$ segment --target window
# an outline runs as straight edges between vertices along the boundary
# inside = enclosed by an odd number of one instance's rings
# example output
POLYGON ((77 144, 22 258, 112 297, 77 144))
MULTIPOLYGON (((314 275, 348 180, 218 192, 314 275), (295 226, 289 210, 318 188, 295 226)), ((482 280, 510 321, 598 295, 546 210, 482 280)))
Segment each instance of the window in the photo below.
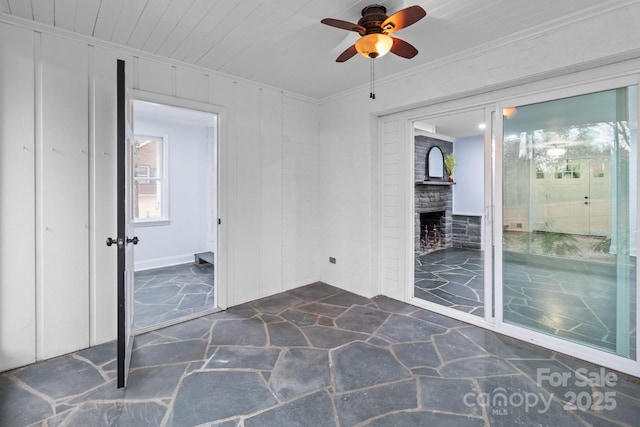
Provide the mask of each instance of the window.
POLYGON ((133 146, 133 177, 134 199, 134 222, 151 222, 168 220, 167 175, 166 159, 167 145, 166 138, 159 136, 148 136, 136 135, 133 146))
POLYGON ((556 169, 555 176, 556 179, 580 179, 580 164, 572 164, 567 161, 566 165, 561 166, 556 169))

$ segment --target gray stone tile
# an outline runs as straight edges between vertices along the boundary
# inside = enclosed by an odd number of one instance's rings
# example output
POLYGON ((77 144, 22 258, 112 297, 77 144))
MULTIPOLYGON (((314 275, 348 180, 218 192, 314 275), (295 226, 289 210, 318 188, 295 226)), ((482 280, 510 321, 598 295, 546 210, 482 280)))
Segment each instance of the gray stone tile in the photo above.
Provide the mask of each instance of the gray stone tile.
POLYGON ((241 424, 241 419, 235 419, 233 420, 225 421, 217 423, 212 423, 211 426, 214 427, 239 427, 241 424))
POLYGON ((372 298, 372 302, 381 310, 391 313, 402 314, 409 314, 419 310, 415 307, 407 304, 387 297, 380 295, 372 298))
POLYGON ((289 291, 290 294, 299 298, 303 299, 307 301, 316 301, 334 295, 344 292, 337 288, 321 282, 317 282, 312 284, 300 287, 289 291))
POLYGON ((217 321, 222 320, 238 320, 254 318, 258 313, 254 308, 247 304, 242 305, 236 306, 223 311, 206 316, 206 318, 217 321))
POLYGON ((328 352, 324 350, 295 348, 284 352, 274 368, 270 380, 270 385, 276 395, 283 400, 290 400, 311 392, 325 388, 331 384, 331 377, 328 352))
POLYGON ((321 316, 325 316, 334 318, 340 315, 346 310, 345 307, 337 306, 315 302, 307 304, 298 306, 297 305, 296 310, 299 311, 312 314, 321 316))
POLYGON ((533 359, 550 359, 554 353, 550 350, 546 349, 518 340, 477 327, 466 327, 459 330, 459 332, 468 338, 480 347, 484 349, 489 353, 508 359, 514 358, 533 359))
POLYGON ((484 355, 486 351, 455 330, 451 330, 446 333, 441 335, 436 335, 433 337, 433 341, 441 356, 445 360, 452 360, 466 357, 484 355))
POLYGON ((399 315, 392 315, 390 319, 378 330, 377 335, 390 340, 397 342, 425 341, 430 340, 432 335, 446 332, 448 329, 435 324, 410 317, 399 315))
MULTIPOLYGON (((591 405, 591 409, 582 410, 578 409, 577 413, 590 415, 589 419, 599 419, 596 417, 605 417, 622 425, 626 425, 637 426, 640 419, 640 404, 637 399, 633 399, 621 393, 616 393, 615 388, 611 390, 612 394, 609 402, 601 401, 603 394, 592 394, 593 398, 592 405, 597 405, 596 408, 591 405), (611 405, 605 407, 606 403, 611 403, 611 405), (601 408, 597 407, 600 402, 601 408), (611 409, 615 405, 615 408, 611 409)), ((581 399, 583 402, 576 405, 580 408, 586 408, 588 405, 588 399, 581 399)), ((603 390, 596 390, 596 392, 603 390)))
MULTIPOLYGON (((155 332, 149 332, 140 335, 136 335, 134 341, 134 349, 141 348, 148 345, 155 344, 175 342, 179 341, 178 339, 171 337, 165 336, 155 332)), ((114 346, 116 345, 116 342, 113 342, 114 346)), ((117 352, 118 351, 114 352, 114 357, 117 352)))
POLYGON ((215 345, 235 345, 264 346, 266 343, 266 332, 264 324, 258 319, 248 319, 244 320, 225 320, 217 321, 213 327, 211 343, 215 345))
POLYGON ((334 398, 334 402, 338 415, 341 426, 352 426, 358 424, 374 417, 393 412, 409 409, 414 409, 418 407, 416 381, 412 379, 407 381, 374 387, 359 391, 339 395, 334 398))
POLYGON ((511 374, 517 371, 507 362, 500 358, 491 356, 487 356, 470 359, 463 359, 451 362, 445 363, 440 370, 441 374, 446 377, 483 377, 497 375, 511 374))
POLYGON ((384 348, 388 348, 391 344, 386 340, 382 339, 378 337, 372 336, 366 341, 369 343, 376 346, 384 348))
POLYGON ((126 399, 149 399, 168 398, 172 396, 188 364, 173 365, 133 369, 129 372, 127 388, 117 388, 116 381, 112 380, 97 388, 81 396, 68 402, 73 405, 79 405, 87 401, 93 400, 104 401, 126 399))
POLYGON ((316 324, 319 316, 294 310, 288 310, 282 313, 281 312, 281 317, 287 320, 300 327, 305 326, 310 326, 316 324))
POLYGON ((465 396, 471 396, 474 401, 478 398, 479 392, 473 381, 468 379, 420 378, 419 382, 420 392, 420 406, 424 409, 445 412, 482 417, 482 408, 478 405, 472 405, 468 404, 469 400, 465 401, 465 396))
POLYGON ((167 425, 172 426, 190 426, 248 414, 265 409, 278 403, 265 384, 260 374, 255 372, 213 371, 211 372, 194 372, 184 379, 174 401, 173 408, 170 414, 167 425))
POLYGON ((23 426, 38 422, 54 415, 52 407, 50 403, 38 396, 29 392, 4 376, 0 376, 0 426, 23 426))
MULTIPOLYGON (((486 399, 486 408, 488 417, 492 425, 513 425, 513 420, 526 420, 530 425, 557 426, 581 426, 582 424, 571 412, 564 409, 563 405, 552 399, 549 394, 537 386, 524 375, 512 375, 481 378, 476 379, 481 391, 486 399)), ((473 399, 468 397, 467 402, 473 405, 473 399)), ((479 399, 474 402, 478 405, 479 399)))
POLYGON ((14 375, 31 387, 48 396, 55 400, 65 397, 73 396, 84 392, 103 383, 104 379, 96 369, 91 365, 83 361, 76 359, 68 355, 48 360, 46 364, 34 364, 14 372, 14 375))
POLYGON ((207 296, 202 294, 187 294, 189 295, 184 295, 182 301, 178 305, 178 310, 192 310, 192 312, 198 311, 194 309, 200 308, 202 309, 206 308, 207 296))
POLYGON ((204 367, 206 369, 243 369, 272 370, 281 351, 277 349, 241 347, 219 347, 215 353, 207 362, 204 367))
POLYGON ((574 372, 558 361, 554 360, 511 360, 512 364, 521 371, 540 387, 550 393, 553 393, 559 400, 564 401, 564 397, 569 391, 578 394, 585 391, 591 394, 591 384, 582 385, 580 379, 574 372), (565 377, 568 379, 559 383, 549 380, 549 376, 554 376, 560 378, 565 377))
POLYGON ((424 367, 429 367, 436 368, 440 366, 442 362, 432 342, 418 342, 417 343, 397 344, 392 347, 395 354, 399 361, 409 368, 424 367))
POLYGON ((266 314, 262 314, 258 317, 265 323, 276 323, 283 322, 285 319, 281 317, 276 315, 266 314))
POLYGON ((115 360, 117 356, 117 343, 114 341, 107 343, 88 348, 77 352, 77 355, 86 359, 98 366, 101 366, 107 363, 115 360))
POLYGON ((432 368, 427 368, 421 367, 419 368, 415 368, 411 369, 412 374, 417 376, 436 377, 440 377, 440 375, 438 371, 432 368))
POLYGON ((336 426, 331 399, 326 392, 319 392, 314 394, 292 401, 255 416, 246 419, 244 423, 244 427, 306 427, 310 426, 317 427, 331 427, 336 426))
POLYGON ((89 402, 82 405, 68 416, 64 424, 72 426, 121 426, 142 427, 147 426, 151 427, 160 425, 167 409, 155 402, 140 403, 120 402, 101 403, 93 402, 89 402))
MULTIPOLYGON (((158 335, 167 336, 181 340, 206 338, 211 329, 213 323, 210 319, 204 318, 197 318, 188 322, 182 323, 167 327, 157 331, 158 335)), ((135 340, 139 340, 137 336, 135 340)))
POLYGON ((138 290, 135 294, 135 299, 138 301, 144 301, 145 304, 161 304, 165 302, 179 294, 181 289, 180 286, 173 284, 169 285, 163 286, 156 286, 148 288, 138 290))
POLYGON ((213 286, 201 283, 195 284, 187 284, 183 286, 180 292, 182 294, 208 294, 213 291, 213 286))
POLYGON ((47 422, 46 427, 58 427, 62 425, 66 419, 71 413, 71 411, 69 410, 64 412, 60 412, 55 416, 49 418, 45 421, 47 422))
POLYGON ((282 322, 278 323, 271 323, 266 326, 269 334, 269 340, 271 345, 276 346, 287 347, 308 346, 309 344, 304 334, 294 325, 288 322, 282 322))
POLYGON ((597 427, 619 427, 620 424, 600 417, 600 415, 605 416, 609 416, 609 413, 600 413, 596 414, 585 412, 578 412, 573 415, 583 421, 584 425, 592 426, 597 427))
POLYGON ((320 300, 321 303, 336 305, 345 307, 349 307, 353 305, 365 305, 371 302, 371 299, 367 298, 348 292, 345 292, 320 300))
POLYGON ((384 312, 373 308, 356 305, 350 308, 336 319, 335 323, 340 328, 358 332, 372 333, 380 327, 385 320, 389 317, 389 313, 384 312))
POLYGON ((415 412, 401 412, 385 416, 372 421, 363 425, 369 427, 418 427, 435 426, 470 427, 485 427, 485 421, 481 418, 473 418, 455 415, 422 411, 415 412))
POLYGON ((313 346, 320 348, 329 349, 335 348, 353 341, 362 340, 366 340, 369 336, 361 333, 342 330, 323 326, 310 326, 302 328, 302 330, 313 346))
POLYGON ((333 319, 330 317, 320 316, 318 319, 317 324, 318 326, 322 326, 335 327, 336 326, 333 319))
MULTIPOLYGON (((616 378, 616 384, 612 389, 617 393, 621 393, 633 398, 640 399, 640 379, 636 377, 609 369, 605 369, 605 375, 611 372, 615 374, 616 378)), ((576 359, 566 355, 558 353, 554 355, 554 358, 573 371, 580 369, 583 372, 593 373, 597 372, 600 373, 600 366, 584 361, 576 359)))
POLYGON ((469 326, 466 323, 432 312, 425 310, 420 310, 411 314, 411 316, 428 322, 433 323, 446 328, 452 328, 456 327, 469 326))
POLYGON ((288 293, 281 293, 258 300, 249 304, 257 310, 257 311, 270 314, 277 314, 286 309, 303 301, 299 298, 293 296, 288 293))
POLYGON ((332 351, 336 391, 341 392, 354 390, 372 386, 401 380, 410 377, 410 372, 395 359, 390 351, 364 343, 357 342, 332 351))
POLYGON ((134 368, 186 362, 200 360, 204 360, 206 354, 207 342, 200 340, 189 340, 162 344, 156 344, 143 347, 133 351, 131 358, 131 367, 134 368))

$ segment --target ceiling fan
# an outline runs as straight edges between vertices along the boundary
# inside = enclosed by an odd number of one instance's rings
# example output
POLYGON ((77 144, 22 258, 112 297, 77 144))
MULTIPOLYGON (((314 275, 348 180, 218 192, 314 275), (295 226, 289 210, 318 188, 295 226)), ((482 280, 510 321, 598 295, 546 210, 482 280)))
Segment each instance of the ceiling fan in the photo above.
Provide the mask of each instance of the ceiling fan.
POLYGON ((415 57, 419 51, 407 42, 392 36, 394 32, 407 27, 415 23, 426 16, 426 12, 422 7, 415 5, 401 10, 389 16, 386 15, 386 7, 375 4, 365 7, 362 11, 362 17, 357 24, 337 19, 329 18, 322 19, 321 23, 338 28, 359 33, 361 38, 337 57, 336 62, 344 62, 359 53, 364 56, 373 59, 388 53, 389 51, 401 57, 409 59, 415 57))

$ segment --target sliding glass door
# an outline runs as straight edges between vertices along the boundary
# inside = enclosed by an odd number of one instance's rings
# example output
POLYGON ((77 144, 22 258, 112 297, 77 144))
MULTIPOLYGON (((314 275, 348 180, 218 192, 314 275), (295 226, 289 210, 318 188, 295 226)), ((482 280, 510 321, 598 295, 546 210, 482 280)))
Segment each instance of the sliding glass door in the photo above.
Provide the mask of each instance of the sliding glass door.
POLYGON ((637 87, 633 86, 505 109, 503 120, 502 169, 502 284, 502 321, 507 323, 632 359, 636 357, 636 329, 637 135, 638 100, 637 87))

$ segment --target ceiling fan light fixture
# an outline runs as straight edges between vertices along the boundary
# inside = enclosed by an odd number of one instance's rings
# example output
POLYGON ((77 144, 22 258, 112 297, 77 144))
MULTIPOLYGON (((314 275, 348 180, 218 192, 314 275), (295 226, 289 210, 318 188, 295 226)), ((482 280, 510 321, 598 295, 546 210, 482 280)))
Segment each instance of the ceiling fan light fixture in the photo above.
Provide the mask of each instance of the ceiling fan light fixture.
POLYGON ((380 33, 374 33, 372 34, 364 35, 356 41, 355 46, 358 53, 367 58, 376 58, 384 55, 390 51, 393 45, 393 39, 388 35, 380 33))

